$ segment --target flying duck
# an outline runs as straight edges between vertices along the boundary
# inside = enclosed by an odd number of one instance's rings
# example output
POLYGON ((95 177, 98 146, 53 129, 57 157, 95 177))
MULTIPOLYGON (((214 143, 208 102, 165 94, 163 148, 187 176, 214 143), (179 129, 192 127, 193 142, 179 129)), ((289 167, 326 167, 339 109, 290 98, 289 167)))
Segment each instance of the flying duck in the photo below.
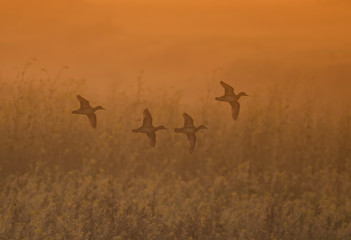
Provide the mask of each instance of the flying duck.
POLYGON ((152 117, 148 109, 146 107, 143 112, 143 122, 142 126, 136 129, 131 130, 136 133, 145 133, 149 139, 150 146, 153 147, 155 146, 156 142, 156 136, 155 132, 159 130, 168 130, 163 126, 154 127, 152 123, 152 117))
POLYGON ((195 127, 193 121, 194 123, 193 118, 186 113, 183 113, 184 121, 184 127, 180 128, 175 128, 175 132, 178 133, 182 133, 186 134, 189 146, 189 152, 192 153, 194 149, 196 142, 196 137, 195 133, 201 129, 206 129, 208 128, 203 125, 199 126, 200 127, 195 127))
POLYGON ((237 96, 234 92, 234 88, 222 81, 220 81, 220 83, 225 90, 225 94, 224 95, 220 97, 216 97, 215 100, 225 102, 231 103, 230 104, 232 108, 232 116, 234 120, 237 120, 238 118, 239 113, 240 109, 240 103, 237 101, 243 96, 250 96, 244 92, 240 92, 237 96))
POLYGON ((80 103, 80 108, 77 110, 72 111, 73 114, 82 114, 87 116, 92 127, 95 128, 96 128, 97 124, 97 120, 96 116, 95 111, 100 110, 105 110, 102 106, 92 107, 90 105, 89 101, 79 95, 77 95, 77 98, 80 103))

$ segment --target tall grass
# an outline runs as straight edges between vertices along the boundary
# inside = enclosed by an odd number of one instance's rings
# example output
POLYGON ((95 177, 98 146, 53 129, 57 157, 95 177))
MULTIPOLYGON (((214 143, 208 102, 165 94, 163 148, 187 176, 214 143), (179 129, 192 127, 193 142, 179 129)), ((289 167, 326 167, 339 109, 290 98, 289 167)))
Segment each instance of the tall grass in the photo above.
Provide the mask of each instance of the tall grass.
POLYGON ((106 96, 86 96, 94 106, 100 104, 109 110, 98 112, 98 129, 92 129, 84 116, 71 115, 71 111, 80 105, 74 96, 83 91, 84 82, 75 80, 54 78, 31 78, 22 74, 13 84, 13 88, 2 101, 0 112, 0 157, 1 161, 0 212, 0 239, 221 239, 351 239, 351 108, 345 104, 342 111, 320 110, 318 99, 310 96, 303 100, 294 101, 299 96, 283 85, 265 92, 257 91, 242 101, 241 114, 237 122, 232 122, 229 106, 211 100, 215 97, 209 94, 192 106, 182 106, 179 92, 147 99, 139 93, 137 98, 122 93, 106 96), (150 150, 145 136, 131 133, 131 129, 141 124, 142 110, 146 107, 150 108, 155 124, 165 124, 171 131, 157 133, 158 141, 156 147, 150 150), (198 141, 194 154, 188 154, 185 136, 173 133, 171 129, 181 126, 183 109, 193 116, 197 125, 206 123, 209 129, 198 133, 198 141))

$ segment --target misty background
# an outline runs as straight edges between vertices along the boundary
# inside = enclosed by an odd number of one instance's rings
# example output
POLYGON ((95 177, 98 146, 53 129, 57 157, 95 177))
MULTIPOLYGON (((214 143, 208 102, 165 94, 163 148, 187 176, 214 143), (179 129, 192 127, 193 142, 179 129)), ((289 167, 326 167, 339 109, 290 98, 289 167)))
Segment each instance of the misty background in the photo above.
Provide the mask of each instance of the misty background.
MULTIPOLYGON (((325 101, 348 100, 349 96, 351 70, 351 32, 350 4, 346 1, 285 1, 261 0, 239 1, 201 1, 201 3, 189 3, 185 1, 101 1, 39 1, 1 0, 0 15, 0 80, 6 80, 11 88, 11 81, 21 72, 28 61, 35 57, 36 61, 26 73, 35 77, 48 76, 55 77, 63 66, 69 66, 60 76, 65 78, 86 79, 87 88, 83 94, 102 94, 117 90, 135 94, 140 76, 143 88, 158 92, 169 88, 182 91, 185 100, 203 96, 208 88, 216 88, 216 96, 223 91, 217 81, 224 80, 235 86, 236 91, 243 90, 250 93, 277 83, 297 83, 311 89, 325 101)), ((1 92, 7 92, 4 85, 1 92)))

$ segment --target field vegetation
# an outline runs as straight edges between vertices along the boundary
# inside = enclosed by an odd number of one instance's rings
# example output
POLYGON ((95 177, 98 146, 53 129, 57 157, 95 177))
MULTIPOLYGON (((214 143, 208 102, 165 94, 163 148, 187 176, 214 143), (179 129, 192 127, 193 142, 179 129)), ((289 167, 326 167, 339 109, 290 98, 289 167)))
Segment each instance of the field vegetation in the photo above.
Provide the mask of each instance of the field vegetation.
POLYGON ((187 106, 181 102, 181 92, 170 92, 166 95, 155 94, 150 100, 147 93, 137 96, 120 92, 106 96, 84 95, 84 81, 51 77, 31 77, 21 73, 1 99, 0 116, 0 239, 74 239, 78 240, 99 239, 123 240, 132 239, 176 239, 180 240, 245 239, 275 239, 294 240, 351 239, 351 108, 346 103, 337 110, 321 107, 317 96, 307 94, 297 86, 281 86, 249 93, 250 97, 241 100, 241 114, 237 122, 232 121, 229 105, 215 102, 214 97, 221 95, 223 91, 215 92, 212 87, 194 104, 187 106), (196 125, 205 124, 209 129, 198 133, 198 140, 195 152, 189 155, 184 135, 173 133, 173 128, 183 125, 182 113, 184 109, 194 117, 196 125), (142 111, 147 106, 153 115, 155 125, 164 125, 170 130, 157 133, 158 141, 155 148, 150 149, 146 137, 140 134, 132 134, 131 129, 139 126, 142 120, 142 111), (108 110, 98 112, 98 129, 91 128, 86 117, 70 114, 79 104, 75 97, 79 93, 90 100, 92 105, 101 105, 108 110))

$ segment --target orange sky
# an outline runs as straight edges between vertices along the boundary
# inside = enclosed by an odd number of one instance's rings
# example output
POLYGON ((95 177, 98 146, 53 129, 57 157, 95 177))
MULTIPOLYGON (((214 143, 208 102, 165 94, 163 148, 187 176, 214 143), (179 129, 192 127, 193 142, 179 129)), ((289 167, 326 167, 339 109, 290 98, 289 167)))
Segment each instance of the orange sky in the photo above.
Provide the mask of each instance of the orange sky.
POLYGON ((141 68, 145 71, 143 78, 147 87, 167 87, 171 85, 180 89, 185 89, 185 82, 192 88, 200 86, 213 71, 220 68, 218 79, 230 82, 239 88, 244 88, 251 92, 257 87, 279 81, 295 80, 317 84, 321 89, 337 91, 339 95, 345 94, 351 85, 351 14, 351 4, 345 0, 279 0, 217 1, 207 0, 195 3, 179 0, 160 1, 124 0, 50 0, 46 1, 32 0, 0 0, 0 78, 12 79, 29 57, 36 57, 38 61, 32 70, 33 74, 41 75, 39 68, 44 67, 53 75, 62 65, 67 65, 71 68, 64 74, 68 77, 86 78, 90 88, 104 91, 113 86, 123 89, 129 89, 135 86, 136 76, 141 68))

